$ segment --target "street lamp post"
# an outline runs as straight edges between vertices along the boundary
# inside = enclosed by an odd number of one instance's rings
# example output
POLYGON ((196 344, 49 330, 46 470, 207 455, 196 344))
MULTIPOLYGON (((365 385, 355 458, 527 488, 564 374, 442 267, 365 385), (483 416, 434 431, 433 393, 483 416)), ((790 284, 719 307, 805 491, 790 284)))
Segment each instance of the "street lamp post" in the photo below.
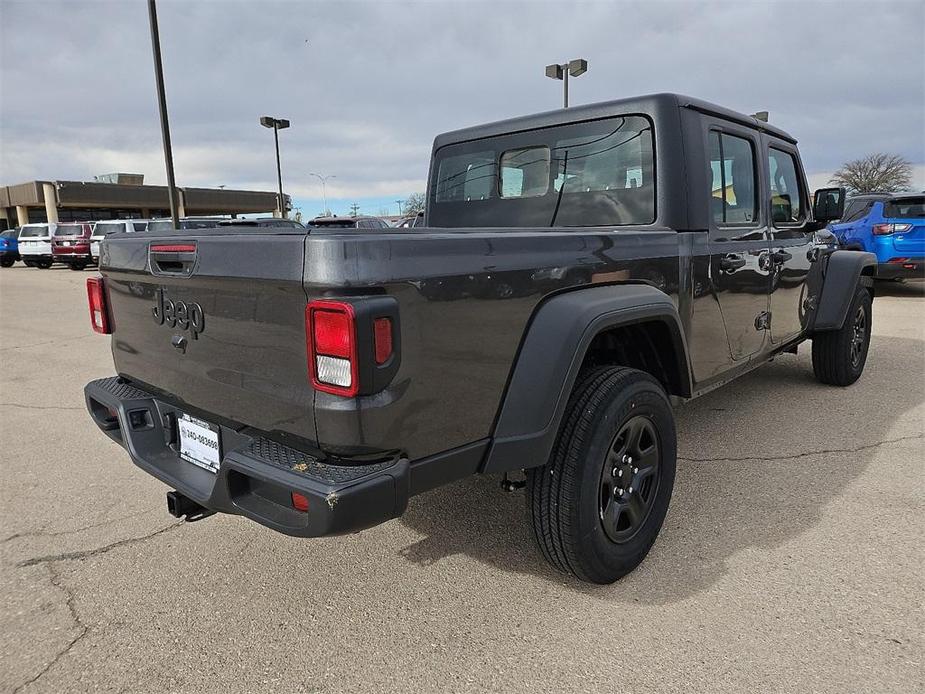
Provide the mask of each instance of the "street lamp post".
POLYGON ((400 217, 402 214, 402 206, 403 200, 396 200, 395 202, 397 203, 400 217))
POLYGON ((276 156, 278 179, 278 206, 280 217, 285 218, 286 215, 281 177, 281 170, 278 137, 278 130, 290 127, 290 122, 286 119, 281 119, 268 116, 262 116, 259 120, 260 124, 264 127, 273 129, 274 133, 276 156))
POLYGON ((178 200, 176 188, 167 110, 165 90, 155 0, 148 0, 149 20, 155 70, 156 85, 165 159, 169 203, 173 227, 179 229, 178 200))
POLYGON ((330 216, 330 212, 327 205, 326 198, 326 180, 337 177, 334 175, 328 175, 324 176, 317 173, 310 172, 308 175, 313 176, 317 178, 321 181, 323 198, 324 212, 324 216, 330 216))
POLYGON ((569 94, 568 90, 569 82, 569 76, 577 77, 585 73, 588 68, 588 62, 584 59, 573 59, 566 63, 562 64, 555 64, 547 65, 545 69, 546 76, 550 78, 563 81, 564 97, 564 108, 569 108, 569 94))

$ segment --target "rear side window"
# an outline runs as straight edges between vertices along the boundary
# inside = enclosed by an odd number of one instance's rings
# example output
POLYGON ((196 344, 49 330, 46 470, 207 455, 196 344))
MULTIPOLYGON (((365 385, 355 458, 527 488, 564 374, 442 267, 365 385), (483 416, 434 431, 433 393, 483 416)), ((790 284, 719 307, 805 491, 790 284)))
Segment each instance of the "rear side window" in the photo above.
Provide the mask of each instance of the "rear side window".
POLYGON ((853 200, 848 202, 843 216, 840 221, 844 223, 853 222, 862 218, 866 215, 872 204, 872 200, 853 200))
POLYGON ((775 224, 800 223, 803 219, 803 203, 796 163, 792 154, 773 148, 769 148, 769 169, 772 219, 775 224))
POLYGON ((478 151, 472 153, 448 157, 440 162, 435 186, 437 202, 484 200, 491 196, 497 169, 494 151, 478 151))
POLYGON ((710 163, 712 174, 711 201, 712 218, 714 223, 720 225, 750 226, 755 224, 757 218, 756 179, 754 148, 751 142, 744 138, 712 130, 710 134, 710 163))
POLYGON ((172 221, 166 220, 157 221, 149 222, 147 226, 147 230, 157 232, 169 231, 173 229, 172 221))
POLYGON ((914 197, 891 200, 884 202, 884 218, 891 219, 918 219, 925 218, 925 196, 920 197, 914 197))
POLYGON ((136 222, 134 223, 133 224, 133 228, 135 232, 140 232, 145 231, 147 227, 147 223, 141 222, 142 223, 136 222))

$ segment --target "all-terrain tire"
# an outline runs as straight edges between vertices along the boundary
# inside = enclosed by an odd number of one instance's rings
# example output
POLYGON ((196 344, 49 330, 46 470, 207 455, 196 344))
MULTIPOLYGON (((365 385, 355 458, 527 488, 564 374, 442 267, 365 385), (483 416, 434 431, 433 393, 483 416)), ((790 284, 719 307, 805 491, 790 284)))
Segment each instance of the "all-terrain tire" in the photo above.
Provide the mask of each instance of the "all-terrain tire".
POLYGON ((863 371, 868 353, 871 334, 872 308, 871 295, 865 287, 858 286, 843 325, 839 330, 821 332, 814 335, 812 341, 812 361, 814 373, 818 381, 829 385, 848 386, 857 381, 863 371))
POLYGON ((672 409, 662 385, 648 373, 625 367, 595 367, 582 373, 573 389, 552 454, 545 466, 527 470, 527 505, 536 541, 544 557, 557 569, 585 581, 602 584, 613 583, 639 565, 652 547, 667 513, 674 482, 676 463, 676 432, 672 409), (658 468, 643 478, 641 464, 627 455, 633 434, 625 432, 639 428, 639 451, 638 460, 654 460, 658 468), (628 514, 634 500, 645 507, 628 514), (632 522, 629 528, 620 529, 620 522, 632 522), (641 484, 632 489, 638 473, 641 484))

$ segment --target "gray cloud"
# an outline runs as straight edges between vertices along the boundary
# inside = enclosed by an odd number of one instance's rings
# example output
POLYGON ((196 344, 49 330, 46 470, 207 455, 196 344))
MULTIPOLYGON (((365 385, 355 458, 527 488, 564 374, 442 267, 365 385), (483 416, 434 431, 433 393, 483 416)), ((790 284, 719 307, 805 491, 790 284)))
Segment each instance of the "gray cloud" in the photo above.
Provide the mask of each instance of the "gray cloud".
MULTIPOLYGON (((299 196, 317 195, 317 184, 305 176, 310 170, 336 174, 327 191, 330 197, 401 195, 423 186, 432 137, 442 130, 559 107, 561 87, 542 76, 545 63, 583 55, 590 60, 590 73, 571 83, 574 104, 660 91, 680 91, 744 111, 770 110, 772 121, 798 137, 810 173, 831 171, 844 161, 878 149, 897 153, 925 165, 925 5, 921 3, 597 3, 308 3, 178 2, 161 0, 159 11, 178 181, 185 185, 223 185, 274 189, 273 137, 256 123, 262 113, 288 117, 294 126, 280 135, 286 188, 299 196)), ((150 183, 164 181, 145 2, 1 2, 0 7, 0 170, 4 184, 35 178, 85 178, 110 170, 141 171, 150 183)))

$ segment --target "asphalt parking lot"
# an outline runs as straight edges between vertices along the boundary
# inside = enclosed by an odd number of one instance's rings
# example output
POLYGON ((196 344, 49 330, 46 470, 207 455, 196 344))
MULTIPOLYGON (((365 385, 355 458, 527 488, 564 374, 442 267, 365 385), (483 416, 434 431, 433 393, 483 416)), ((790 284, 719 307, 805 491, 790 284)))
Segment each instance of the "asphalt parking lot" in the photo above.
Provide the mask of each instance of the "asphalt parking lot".
POLYGON ((560 576, 547 567, 530 542, 522 493, 504 494, 495 477, 471 479, 413 499, 404 517, 352 537, 303 541, 284 537, 241 518, 220 516, 184 526, 166 514, 163 485, 131 465, 123 451, 94 427, 83 409, 83 384, 112 372, 108 338, 90 332, 83 272, 16 268, 0 270, 0 448, 2 452, 0 570, 4 598, 0 623, 0 690, 16 692, 246 692, 437 691, 910 692, 923 690, 923 491, 925 487, 925 284, 883 286, 874 306, 874 334, 866 372, 858 384, 843 391, 814 382, 808 346, 677 410, 681 458, 674 500, 660 538, 640 569, 612 587, 591 587, 560 576))

